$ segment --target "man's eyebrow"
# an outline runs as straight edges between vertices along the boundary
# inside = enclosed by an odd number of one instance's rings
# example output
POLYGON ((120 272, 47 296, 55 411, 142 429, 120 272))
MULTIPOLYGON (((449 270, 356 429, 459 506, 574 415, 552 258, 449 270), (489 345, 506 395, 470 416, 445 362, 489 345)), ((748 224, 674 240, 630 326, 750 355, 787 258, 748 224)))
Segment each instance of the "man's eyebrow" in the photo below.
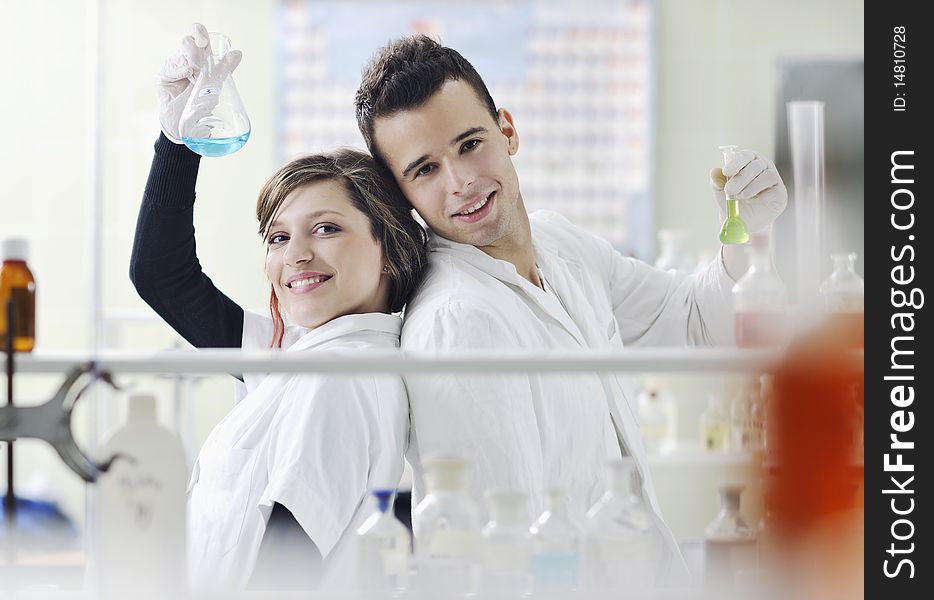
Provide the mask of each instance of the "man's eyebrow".
MULTIPOLYGON (((326 214, 332 214, 340 216, 345 216, 340 212, 335 210, 329 209, 323 209, 321 210, 315 211, 308 213, 304 215, 304 219, 308 220, 312 220, 320 217, 326 214)), ((268 230, 281 226, 281 222, 279 220, 275 220, 269 225, 268 230)))
MULTIPOLYGON (((450 143, 452 145, 460 142, 469 137, 478 133, 486 133, 489 131, 484 127, 480 126, 476 126, 465 131, 456 136, 450 143)), ((417 167, 421 163, 428 159, 430 156, 426 154, 419 157, 408 164, 402 172, 402 177, 407 177, 411 171, 417 167)))

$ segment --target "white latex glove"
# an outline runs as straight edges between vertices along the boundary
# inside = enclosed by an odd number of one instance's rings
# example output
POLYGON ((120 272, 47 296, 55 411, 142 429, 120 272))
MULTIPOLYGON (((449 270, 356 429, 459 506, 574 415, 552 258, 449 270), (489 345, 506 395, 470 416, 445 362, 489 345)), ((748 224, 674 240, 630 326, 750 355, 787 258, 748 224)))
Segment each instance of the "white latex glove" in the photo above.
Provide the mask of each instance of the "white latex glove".
MULTIPOLYGON (((205 27, 199 23, 193 23, 192 34, 183 38, 177 52, 164 63, 158 75, 157 92, 160 107, 159 118, 162 130, 168 139, 178 144, 182 144, 179 123, 195 82, 203 69, 210 54, 209 35, 205 27)), ((211 78, 219 86, 233 71, 239 65, 243 54, 237 50, 228 52, 213 70, 211 78)), ((217 103, 216 97, 204 97, 196 108, 196 120, 209 114, 217 103)), ((209 137, 209 132, 202 137, 209 137)))
POLYGON ((726 196, 739 200, 739 214, 750 233, 761 231, 771 225, 784 210, 787 204, 787 190, 773 162, 750 150, 742 150, 735 153, 732 159, 721 168, 715 168, 710 171, 710 182, 720 209, 721 221, 727 217, 726 196))

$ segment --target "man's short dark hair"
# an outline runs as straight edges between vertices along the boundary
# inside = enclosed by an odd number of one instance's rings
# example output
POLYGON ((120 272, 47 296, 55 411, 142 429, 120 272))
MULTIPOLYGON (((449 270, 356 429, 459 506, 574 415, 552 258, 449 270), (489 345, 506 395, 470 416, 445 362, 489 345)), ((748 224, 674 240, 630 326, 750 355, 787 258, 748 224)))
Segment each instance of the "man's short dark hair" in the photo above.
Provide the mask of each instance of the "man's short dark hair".
POLYGON ((382 166, 387 166, 376 145, 373 134, 374 124, 377 118, 388 117, 398 112, 416 108, 424 104, 449 80, 463 81, 473 89, 479 99, 485 103, 494 121, 498 120, 496 106, 483 80, 471 64, 458 52, 442 45, 424 34, 395 39, 378 51, 365 68, 355 98, 355 108, 358 125, 370 152, 382 166))

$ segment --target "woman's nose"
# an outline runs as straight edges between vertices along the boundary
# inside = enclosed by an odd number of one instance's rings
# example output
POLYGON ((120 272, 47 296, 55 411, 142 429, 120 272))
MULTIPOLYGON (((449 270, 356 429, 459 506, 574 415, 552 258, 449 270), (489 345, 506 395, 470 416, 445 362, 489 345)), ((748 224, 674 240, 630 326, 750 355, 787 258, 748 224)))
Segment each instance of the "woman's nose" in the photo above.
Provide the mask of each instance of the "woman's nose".
POLYGON ((298 237, 293 237, 289 242, 288 246, 285 251, 284 258, 287 265, 295 267, 311 261, 314 257, 313 245, 302 238, 298 237))

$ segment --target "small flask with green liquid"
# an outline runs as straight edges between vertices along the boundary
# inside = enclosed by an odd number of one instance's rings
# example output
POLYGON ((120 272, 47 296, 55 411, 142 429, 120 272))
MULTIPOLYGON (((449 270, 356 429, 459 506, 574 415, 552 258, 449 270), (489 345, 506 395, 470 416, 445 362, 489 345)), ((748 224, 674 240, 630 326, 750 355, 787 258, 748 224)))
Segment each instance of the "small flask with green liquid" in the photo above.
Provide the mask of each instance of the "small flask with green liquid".
MULTIPOLYGON (((749 235, 745 223, 739 215, 739 200, 727 196, 726 201, 727 211, 727 215, 721 227, 719 238, 722 244, 745 244, 749 239, 749 235)), ((734 145, 724 145, 717 148, 722 152, 724 160, 725 167, 733 158, 738 146, 734 145)))

